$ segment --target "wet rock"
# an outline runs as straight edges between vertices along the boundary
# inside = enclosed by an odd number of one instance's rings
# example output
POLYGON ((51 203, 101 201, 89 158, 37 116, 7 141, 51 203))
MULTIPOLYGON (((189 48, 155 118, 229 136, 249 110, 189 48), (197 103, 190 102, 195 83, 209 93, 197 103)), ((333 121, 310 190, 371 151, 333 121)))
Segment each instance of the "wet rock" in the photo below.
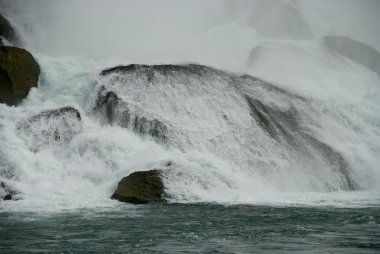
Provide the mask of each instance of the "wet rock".
MULTIPOLYGON (((112 124, 116 124, 142 135, 148 135, 152 137, 160 143, 165 145, 173 140, 169 136, 173 127, 170 123, 159 117, 152 112, 146 111, 144 107, 136 107, 136 103, 132 102, 124 97, 120 96, 119 91, 114 91, 112 86, 108 84, 97 88, 98 92, 95 108, 95 110, 102 113, 108 120, 112 124)), ((130 79, 140 82, 146 83, 141 85, 142 92, 150 86, 155 86, 161 82, 176 82, 176 78, 180 79, 178 83, 183 84, 191 83, 189 79, 207 80, 210 76, 215 77, 218 75, 229 78, 224 72, 210 67, 196 64, 176 65, 147 65, 131 64, 126 66, 118 66, 106 69, 101 72, 100 76, 106 78, 116 76, 120 77, 120 80, 127 88, 129 84, 135 85, 122 78, 133 77, 130 79)))
POLYGON ((105 93, 103 92, 99 92, 96 108, 96 110, 101 111, 106 117, 110 123, 114 123, 118 124, 123 127, 128 128, 139 134, 148 135, 152 137, 158 141, 165 142, 167 139, 167 134, 168 130, 165 124, 157 119, 142 115, 138 114, 138 112, 134 112, 130 109, 128 103, 121 100, 114 92, 110 91, 105 93))
POLYGON ((0 37, 2 37, 13 43, 17 43, 18 39, 17 35, 14 29, 10 23, 6 18, 1 15, 0 16, 0 37))
POLYGON ((4 198, 5 201, 10 200, 12 200, 12 196, 9 194, 7 194, 4 198))
POLYGON ((8 105, 18 105, 28 94, 31 88, 37 87, 40 71, 39 65, 34 58, 31 53, 30 53, 24 49, 6 46, 0 46, 0 103, 5 103, 8 105))
POLYGON ((308 99, 249 75, 236 74, 206 66, 193 64, 177 65, 133 65, 118 66, 102 71, 96 85, 95 111, 105 117, 108 121, 143 135, 149 135, 158 140, 165 140, 164 145, 184 151, 204 149, 220 157, 246 168, 251 168, 256 165, 270 174, 279 175, 275 166, 253 159, 264 153, 278 156, 278 152, 291 164, 290 168, 296 168, 309 177, 313 190, 335 191, 340 190, 353 190, 359 188, 353 179, 352 170, 341 155, 328 145, 318 141, 307 127, 311 125, 318 125, 314 117, 320 115, 317 109, 311 105, 308 99))
POLYGON ((162 178, 162 172, 159 170, 152 170, 148 171, 143 171, 135 172, 125 177, 120 181, 116 190, 111 198, 124 202, 139 204, 161 202, 165 202, 165 197, 164 186, 162 178))
POLYGON ((17 124, 18 135, 24 139, 29 147, 34 151, 37 151, 45 146, 54 145, 59 145, 70 142, 76 135, 80 133, 82 128, 81 123, 81 117, 79 112, 77 109, 70 107, 66 107, 54 110, 48 110, 40 113, 30 118, 23 122, 17 124))
POLYGON ((149 81, 153 81, 156 74, 164 75, 165 76, 169 76, 175 74, 196 75, 201 76, 206 74, 209 70, 218 71, 210 67, 195 64, 181 65, 147 65, 131 64, 126 66, 118 66, 106 69, 101 72, 101 75, 104 76, 116 73, 128 74, 129 73, 139 72, 146 76, 149 81))
POLYGON ((16 191, 8 185, 3 182, 0 182, 0 199, 7 201, 10 200, 14 199, 15 194, 16 196, 16 191))

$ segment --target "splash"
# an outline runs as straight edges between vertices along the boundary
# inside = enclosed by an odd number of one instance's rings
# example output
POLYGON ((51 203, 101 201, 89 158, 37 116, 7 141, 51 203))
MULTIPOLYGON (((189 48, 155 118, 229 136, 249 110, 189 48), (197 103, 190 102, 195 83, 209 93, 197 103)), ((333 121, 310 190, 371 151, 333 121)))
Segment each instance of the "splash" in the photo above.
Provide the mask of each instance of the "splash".
MULTIPOLYGON (((24 46, 36 56, 42 71, 38 90, 34 89, 20 107, 0 106, 0 180, 17 191, 19 201, 1 203, 9 209, 52 209, 114 206, 115 202, 109 199, 118 181, 124 176, 135 171, 163 167, 169 161, 173 162, 172 173, 167 175, 169 190, 176 202, 267 203, 294 203, 317 204, 319 200, 332 198, 329 204, 357 200, 373 202, 378 191, 380 156, 380 78, 376 73, 362 65, 326 48, 322 39, 326 35, 348 36, 379 50, 380 40, 377 32, 379 1, 348 1, 343 5, 338 1, 206 1, 156 1, 147 3, 139 1, 91 1, 91 5, 85 1, 2 1, 0 7, 19 33, 24 46), (119 85, 128 92, 114 91, 126 101, 132 104, 134 112, 154 115, 172 126, 168 132, 178 144, 165 145, 146 135, 140 135, 133 130, 94 113, 94 97, 100 85, 108 86, 117 82, 98 75, 102 70, 119 65, 136 64, 179 64, 194 63, 219 68, 219 74, 202 81, 189 80, 192 90, 187 94, 179 87, 170 88, 176 82, 164 79, 148 93, 140 88, 148 86, 136 76, 131 86, 119 85), (320 148, 309 147, 309 157, 299 147, 309 146, 304 138, 295 150, 280 145, 270 136, 280 132, 269 124, 264 128, 252 125, 250 112, 263 122, 263 117, 272 123, 288 117, 282 113, 295 108, 301 124, 299 129, 291 129, 293 135, 303 132, 324 144, 346 162, 350 177, 362 192, 348 192, 335 170, 339 169, 320 148), (43 134, 29 139, 19 133, 17 126, 22 122, 46 111, 69 106, 78 109, 81 116, 81 125, 67 142, 43 142, 43 134), (230 87, 222 77, 241 77, 243 73, 258 77, 270 86, 243 85, 238 89, 230 87), (213 143, 205 137, 219 133, 228 133, 213 143), (251 157, 243 144, 250 143, 256 157, 251 157), (253 99, 248 103, 242 93, 249 94, 253 99), (227 123, 221 112, 228 108, 227 123), (36 150, 33 141, 42 145, 36 150)), ((41 122, 41 130, 48 126, 41 122)))

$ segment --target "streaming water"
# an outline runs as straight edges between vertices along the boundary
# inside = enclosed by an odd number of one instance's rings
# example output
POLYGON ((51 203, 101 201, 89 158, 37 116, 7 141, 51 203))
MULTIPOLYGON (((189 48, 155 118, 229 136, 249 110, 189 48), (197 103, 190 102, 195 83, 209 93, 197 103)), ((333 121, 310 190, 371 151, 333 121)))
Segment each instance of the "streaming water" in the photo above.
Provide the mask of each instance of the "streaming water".
MULTIPOLYGON (((370 68, 326 46, 323 37, 327 35, 348 36, 380 51, 380 39, 377 29, 379 1, 220 1, 99 1, 34 1, 0 1, 1 13, 9 19, 21 37, 22 46, 33 53, 42 69, 38 89, 33 89, 20 106, 13 108, 0 103, 0 180, 16 190, 17 201, 0 202, 0 252, 53 251, 68 253, 100 251, 147 253, 207 252, 250 253, 256 251, 303 251, 318 249, 323 252, 370 251, 379 248, 380 158, 380 76, 370 68), (125 128, 116 123, 112 124, 93 110, 100 86, 110 87, 131 104, 136 114, 144 113, 169 124, 172 143, 164 144, 125 128), (109 199, 121 178, 135 171, 164 167, 168 161, 174 163, 165 181, 171 204, 133 207, 109 199), (70 105, 79 110, 82 119, 79 132, 67 143, 41 143, 43 136, 34 135, 32 139, 20 134, 19 123, 46 110, 56 109, 70 105), (200 64, 223 70, 204 79, 189 79, 185 74, 161 79, 152 87, 142 77, 101 77, 98 73, 109 67, 131 64, 188 64, 200 64), (288 129, 300 144, 293 146, 275 140, 251 121, 249 109, 241 94, 258 99, 264 109, 277 113, 271 120, 290 125, 283 115, 296 113, 297 129, 288 129), (247 73, 273 85, 269 87, 239 83, 233 88, 228 79, 247 73), (330 160, 332 150, 345 162, 344 171, 330 160), (329 147, 329 151, 310 145, 311 139, 329 147), (348 187, 347 179, 353 180, 354 188, 348 187), (36 238, 46 239, 37 244, 36 238)), ((367 62, 377 64, 376 59, 367 62)), ((365 49, 351 48, 361 52, 365 49)))

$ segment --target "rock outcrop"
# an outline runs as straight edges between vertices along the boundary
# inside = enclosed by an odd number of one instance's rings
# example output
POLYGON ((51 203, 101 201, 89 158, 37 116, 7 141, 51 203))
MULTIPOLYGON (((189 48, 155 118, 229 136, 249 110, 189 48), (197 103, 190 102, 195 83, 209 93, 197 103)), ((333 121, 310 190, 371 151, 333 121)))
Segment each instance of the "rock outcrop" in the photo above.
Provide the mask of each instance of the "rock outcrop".
POLYGON ((6 46, 0 46, 0 103, 5 103, 8 105, 18 105, 28 94, 31 88, 37 87, 40 71, 39 65, 34 58, 31 53, 30 53, 24 49, 6 46))
POLYGON ((70 107, 60 108, 60 109, 44 111, 22 122, 17 124, 18 135, 24 139, 29 147, 34 151, 37 151, 43 147, 51 145, 59 145, 70 142, 72 138, 81 132, 81 117, 79 112, 77 109, 70 107))
POLYGON ((135 172, 125 177, 120 181, 116 190, 111 198, 124 202, 139 204, 162 202, 165 202, 165 197, 164 186, 162 178, 162 172, 159 170, 152 170, 148 171, 143 171, 135 172))

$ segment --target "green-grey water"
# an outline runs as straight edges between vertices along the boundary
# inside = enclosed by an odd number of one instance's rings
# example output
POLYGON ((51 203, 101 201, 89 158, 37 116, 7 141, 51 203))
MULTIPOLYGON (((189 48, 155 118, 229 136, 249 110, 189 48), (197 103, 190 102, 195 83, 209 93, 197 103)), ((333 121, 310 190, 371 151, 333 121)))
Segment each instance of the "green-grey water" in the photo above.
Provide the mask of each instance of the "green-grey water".
POLYGON ((143 205, 137 206, 123 205, 112 210, 83 210, 54 213, 0 212, 0 253, 118 253, 290 253, 380 253, 380 207, 348 208, 324 207, 285 207, 238 205, 231 206, 208 204, 164 204, 162 205, 143 205))

